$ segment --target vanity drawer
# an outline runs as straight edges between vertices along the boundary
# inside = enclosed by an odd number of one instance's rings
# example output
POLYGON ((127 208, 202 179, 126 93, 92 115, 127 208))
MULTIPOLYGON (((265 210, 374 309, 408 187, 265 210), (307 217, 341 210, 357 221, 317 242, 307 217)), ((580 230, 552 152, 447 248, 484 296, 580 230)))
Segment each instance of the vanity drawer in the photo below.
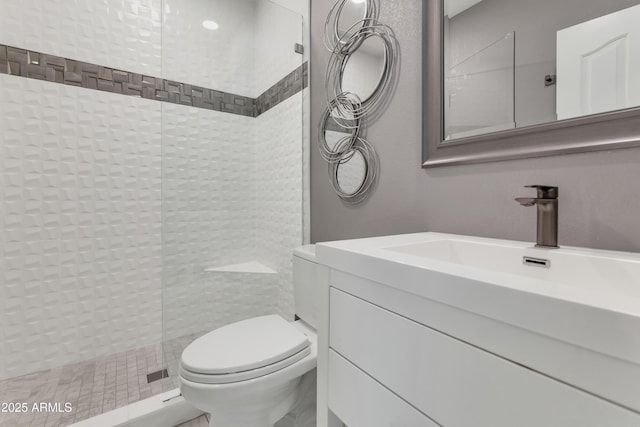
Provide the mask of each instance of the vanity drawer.
POLYGON ((640 415, 467 344, 331 287, 330 294, 330 347, 343 357, 439 424, 445 427, 489 426, 494 427, 635 427, 640 426, 640 415))
POLYGON ((349 427, 387 427, 391 426, 404 427, 439 427, 417 410, 395 395, 335 352, 329 350, 329 376, 328 380, 329 394, 328 400, 329 406, 335 414, 349 427))

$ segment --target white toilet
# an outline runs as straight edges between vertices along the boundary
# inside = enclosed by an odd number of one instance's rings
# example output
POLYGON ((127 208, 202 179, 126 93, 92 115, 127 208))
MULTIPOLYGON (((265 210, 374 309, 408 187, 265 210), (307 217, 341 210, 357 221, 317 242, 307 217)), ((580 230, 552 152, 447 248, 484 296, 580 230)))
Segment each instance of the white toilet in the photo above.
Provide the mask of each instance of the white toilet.
POLYGON ((230 324, 215 330, 195 340, 183 351, 179 373, 180 387, 183 397, 196 408, 211 414, 211 427, 271 427, 291 410, 296 400, 300 380, 303 375, 316 367, 317 355, 316 331, 318 314, 315 257, 315 245, 307 245, 294 250, 293 261, 293 276, 296 313, 300 319, 290 323, 278 315, 262 316, 230 324))

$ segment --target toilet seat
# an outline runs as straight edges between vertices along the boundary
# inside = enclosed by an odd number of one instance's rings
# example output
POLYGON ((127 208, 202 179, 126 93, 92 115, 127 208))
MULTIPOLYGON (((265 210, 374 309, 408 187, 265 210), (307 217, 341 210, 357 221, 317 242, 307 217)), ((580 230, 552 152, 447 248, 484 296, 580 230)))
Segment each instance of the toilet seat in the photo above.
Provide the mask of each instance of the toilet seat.
POLYGON ((310 354, 310 342, 306 335, 281 317, 276 315, 270 315, 250 319, 224 326, 197 339, 187 347, 183 353, 180 368, 180 376, 189 381, 206 384, 224 384, 252 379, 272 373, 295 363, 310 354))
POLYGON ((248 380, 264 376, 285 368, 308 356, 311 352, 310 347, 305 349, 286 359, 264 367, 246 371, 226 374, 202 374, 189 371, 180 366, 180 376, 185 379, 196 383, 207 384, 226 384, 248 380))

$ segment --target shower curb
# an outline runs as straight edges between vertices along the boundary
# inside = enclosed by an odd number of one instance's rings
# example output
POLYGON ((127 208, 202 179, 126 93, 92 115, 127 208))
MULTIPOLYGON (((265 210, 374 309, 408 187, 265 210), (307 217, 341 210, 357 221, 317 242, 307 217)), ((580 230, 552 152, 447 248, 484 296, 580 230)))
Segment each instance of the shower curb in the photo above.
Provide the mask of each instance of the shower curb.
POLYGON ((79 422, 71 425, 69 427, 173 427, 205 414, 185 401, 177 387, 176 389, 160 394, 151 397, 79 422))

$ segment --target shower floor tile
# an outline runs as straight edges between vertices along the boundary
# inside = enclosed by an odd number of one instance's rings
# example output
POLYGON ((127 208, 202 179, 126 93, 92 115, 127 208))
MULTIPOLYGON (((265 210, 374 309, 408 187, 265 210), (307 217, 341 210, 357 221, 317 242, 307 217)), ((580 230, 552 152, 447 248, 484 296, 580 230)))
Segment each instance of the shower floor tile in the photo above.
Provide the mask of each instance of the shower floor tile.
POLYGON ((195 334, 153 345, 48 370, 0 381, 0 403, 26 403, 28 410, 23 413, 14 413, 0 412, 0 427, 51 427, 66 426, 80 421, 178 387, 177 368, 183 349, 201 334, 195 334), (33 410, 33 405, 42 403, 57 403, 61 406, 60 410, 38 412, 33 410), (148 383, 146 375, 164 368, 168 369, 169 377, 148 383), (64 412, 64 406, 67 402, 71 404, 71 412, 64 412))

